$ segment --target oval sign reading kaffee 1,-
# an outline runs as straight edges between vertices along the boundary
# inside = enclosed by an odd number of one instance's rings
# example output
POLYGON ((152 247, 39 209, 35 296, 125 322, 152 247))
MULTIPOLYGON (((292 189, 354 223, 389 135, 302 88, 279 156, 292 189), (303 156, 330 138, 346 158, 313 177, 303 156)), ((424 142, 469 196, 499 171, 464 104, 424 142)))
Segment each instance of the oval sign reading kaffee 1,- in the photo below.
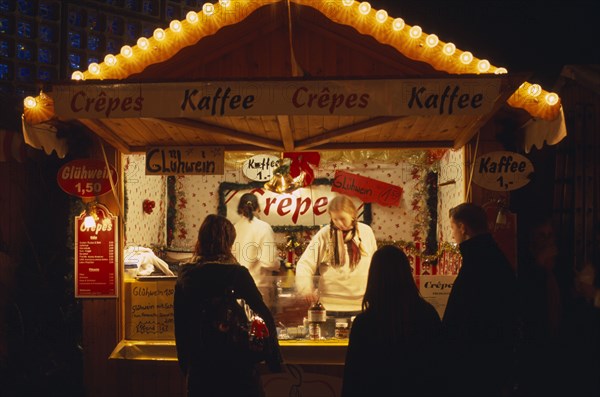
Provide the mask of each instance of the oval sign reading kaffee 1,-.
MULTIPOLYGON (((103 195, 111 190, 111 184, 107 167, 104 161, 100 160, 86 159, 79 159, 68 162, 60 168, 57 175, 57 181, 62 190, 69 194, 85 198, 103 195)), ((117 171, 113 166, 109 166, 113 182, 116 186, 117 180, 117 171)))
POLYGON ((518 189, 530 182, 531 175, 534 171, 532 163, 524 156, 514 152, 502 151, 497 151, 488 153, 477 158, 473 175, 473 182, 486 189, 494 191, 510 191, 518 189))

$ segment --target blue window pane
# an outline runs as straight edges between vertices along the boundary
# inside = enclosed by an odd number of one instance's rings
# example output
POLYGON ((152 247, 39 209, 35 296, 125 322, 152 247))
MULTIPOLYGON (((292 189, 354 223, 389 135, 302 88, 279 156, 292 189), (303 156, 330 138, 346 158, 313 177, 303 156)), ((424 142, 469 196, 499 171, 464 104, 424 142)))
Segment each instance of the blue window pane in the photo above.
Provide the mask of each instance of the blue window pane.
POLYGON ((122 45, 122 44, 120 40, 112 39, 107 39, 106 44, 106 52, 114 54, 118 54, 122 45))
POLYGON ((69 35, 69 39, 68 41, 69 45, 73 48, 81 48, 82 46, 81 34, 77 32, 69 32, 68 37, 69 35))
POLYGON ((21 81, 31 81, 34 76, 33 69, 32 71, 33 68, 29 66, 19 66, 17 70, 17 79, 21 81))
POLYGON ((38 62, 43 63, 50 64, 54 64, 54 59, 53 52, 51 49, 41 47, 38 51, 38 62))
POLYGON ((16 49, 17 53, 17 57, 20 61, 21 60, 31 61, 33 57, 32 53, 32 49, 28 46, 25 45, 21 43, 18 43, 16 49))
POLYGON ((142 8, 142 12, 146 14, 153 15, 154 13, 154 1, 150 0, 144 0, 143 3, 142 8))
POLYGON ((34 16, 35 14, 35 5, 33 0, 18 0, 18 9, 22 14, 30 16, 34 16))
POLYGON ((79 26, 77 27, 83 26, 84 16, 82 11, 80 10, 71 10, 69 11, 68 20, 69 24, 73 26, 79 26))
POLYGON ((87 26, 89 29, 97 32, 101 32, 105 30, 104 29, 102 22, 101 16, 95 13, 89 13, 88 15, 87 26))
POLYGON ((53 75, 54 75, 53 71, 45 68, 40 68, 38 71, 38 79, 42 81, 49 81, 53 80, 53 75))
POLYGON ((2 17, 0 17, 0 33, 7 34, 12 34, 13 29, 12 26, 10 19, 2 17))
POLYGON ((56 42, 57 35, 56 34, 56 30, 54 27, 46 25, 40 25, 39 30, 39 36, 42 41, 48 43, 52 43, 56 42))
POLYGON ((99 58, 95 57, 89 57, 87 61, 87 65, 91 64, 92 63, 100 63, 99 58))
POLYGON ((32 38, 32 25, 29 23, 21 21, 20 20, 17 24, 17 34, 19 37, 26 38, 32 38))
POLYGON ((14 0, 0 0, 0 11, 8 12, 14 10, 14 0))
POLYGON ((133 39, 137 39, 139 36, 138 28, 137 24, 133 23, 127 23, 126 28, 126 33, 128 38, 133 39))
POLYGON ((107 22, 107 32, 117 35, 122 35, 123 33, 123 20, 120 18, 115 18, 110 18, 107 22))
POLYGON ((93 35, 89 35, 88 39, 87 48, 92 51, 99 51, 102 49, 101 46, 101 39, 99 36, 93 35))
POLYGON ((4 63, 0 63, 0 79, 3 80, 10 80, 11 78, 10 73, 10 69, 9 65, 4 63))
POLYGON ((11 47, 11 46, 9 42, 4 40, 1 40, 0 43, 0 56, 8 58, 11 57, 11 52, 12 54, 11 47))
POLYGON ((147 37, 152 37, 154 30, 155 29, 151 26, 144 26, 142 29, 142 36, 147 37))
POLYGON ((81 57, 79 54, 73 53, 69 53, 69 64, 71 69, 76 70, 80 70, 81 68, 81 57))
POLYGON ((41 1, 39 5, 39 9, 38 13, 41 18, 47 20, 52 20, 54 21, 59 19, 59 15, 58 4, 53 2, 49 2, 41 1))
POLYGON ((172 6, 167 6, 166 11, 167 19, 170 20, 174 19, 175 17, 176 11, 174 7, 172 6))
POLYGON ((125 0, 125 5, 124 3, 125 8, 129 9, 130 10, 137 11, 138 9, 138 1, 136 0, 125 0))

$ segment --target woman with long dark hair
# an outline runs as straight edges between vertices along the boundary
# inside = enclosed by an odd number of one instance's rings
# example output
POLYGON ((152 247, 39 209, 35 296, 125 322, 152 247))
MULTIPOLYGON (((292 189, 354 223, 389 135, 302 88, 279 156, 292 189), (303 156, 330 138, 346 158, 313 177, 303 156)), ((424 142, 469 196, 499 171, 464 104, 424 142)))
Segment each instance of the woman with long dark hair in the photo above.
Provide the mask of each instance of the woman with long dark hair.
POLYGON ((437 360, 429 354, 436 345, 441 326, 440 318, 434 307, 421 297, 413 278, 408 258, 400 248, 391 245, 387 245, 378 249, 373 255, 362 305, 364 311, 356 317, 352 325, 345 365, 342 396, 359 396, 430 395, 437 391, 433 386, 435 376, 427 366, 437 360))
POLYGON ((248 270, 237 262, 232 254, 232 247, 236 234, 233 224, 225 217, 217 215, 208 215, 200 227, 194 256, 191 262, 181 267, 175 289, 174 304, 175 336, 179 367, 187 375, 187 397, 200 396, 259 396, 264 395, 255 362, 249 356, 232 354, 223 343, 226 337, 210 331, 211 322, 201 315, 208 309, 207 305, 215 304, 224 294, 232 291, 235 299, 243 299, 248 306, 265 321, 270 336, 268 345, 270 350, 265 361, 271 371, 277 372, 281 371, 281 359, 273 316, 263 301, 260 293, 248 270))

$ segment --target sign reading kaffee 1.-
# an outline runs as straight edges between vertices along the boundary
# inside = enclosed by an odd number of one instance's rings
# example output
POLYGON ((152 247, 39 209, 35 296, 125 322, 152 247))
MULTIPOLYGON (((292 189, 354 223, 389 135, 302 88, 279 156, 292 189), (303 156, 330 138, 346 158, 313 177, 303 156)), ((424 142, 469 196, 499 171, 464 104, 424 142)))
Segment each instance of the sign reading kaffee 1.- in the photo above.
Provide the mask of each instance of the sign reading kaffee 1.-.
POLYGON ((191 147, 183 146, 181 147, 155 147, 151 148, 146 151, 146 175, 224 175, 224 148, 216 146, 212 147, 191 147))
POLYGON ((96 210, 97 218, 94 226, 86 226, 84 220, 86 216, 85 211, 75 219, 75 298, 91 298, 118 297, 118 251, 116 246, 118 239, 117 229, 118 225, 118 219, 112 215, 106 207, 101 204, 96 204, 96 210))
POLYGON ((518 189, 529 183, 531 175, 534 171, 532 163, 525 157, 517 153, 505 151, 498 151, 485 154, 476 159, 473 177, 473 182, 486 189, 494 191, 510 191, 518 189))
POLYGON ((273 176, 274 171, 280 166, 280 159, 276 156, 263 154, 259 154, 251 157, 245 161, 242 166, 242 172, 247 178, 254 181, 265 182, 270 180, 273 176))
POLYGON ((56 116, 66 118, 86 118, 95 119, 118 118, 205 117, 279 115, 370 116, 392 116, 421 115, 425 116, 452 115, 460 116, 487 114, 498 99, 502 76, 480 77, 476 78, 386 79, 358 80, 263 81, 233 81, 154 83, 142 83, 78 85, 57 85, 53 87, 53 93, 56 116))
POLYGON ((113 183, 116 187, 117 179, 117 170, 112 166, 110 166, 110 177, 109 174, 109 168, 102 160, 84 159, 78 159, 69 162, 61 167, 57 174, 57 182, 61 189, 67 193, 75 196, 84 197, 96 197, 105 194, 111 190, 111 178, 113 183))

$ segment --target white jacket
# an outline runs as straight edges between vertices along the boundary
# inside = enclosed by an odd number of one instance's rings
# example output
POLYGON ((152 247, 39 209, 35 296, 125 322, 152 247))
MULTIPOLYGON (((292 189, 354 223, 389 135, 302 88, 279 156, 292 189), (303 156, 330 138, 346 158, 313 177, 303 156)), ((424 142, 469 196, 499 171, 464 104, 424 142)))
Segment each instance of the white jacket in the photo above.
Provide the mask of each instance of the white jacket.
POLYGON ((295 280, 297 292, 301 294, 306 294, 313 291, 313 276, 320 274, 318 285, 320 300, 326 310, 339 311, 360 311, 367 281, 371 258, 377 248, 376 240, 372 230, 367 224, 357 223, 358 235, 354 237, 355 243, 361 247, 365 253, 352 271, 349 265, 347 248, 345 244, 346 254, 346 262, 338 267, 332 267, 326 262, 331 258, 330 249, 332 249, 330 235, 330 226, 328 225, 320 229, 313 237, 307 248, 297 263, 295 280))
POLYGON ((263 287, 272 285, 271 272, 279 270, 280 265, 278 258, 274 234, 273 230, 269 224, 255 217, 250 222, 247 217, 242 216, 234 225, 236 232, 236 238, 232 250, 235 257, 240 264, 248 268, 257 286, 263 287))

